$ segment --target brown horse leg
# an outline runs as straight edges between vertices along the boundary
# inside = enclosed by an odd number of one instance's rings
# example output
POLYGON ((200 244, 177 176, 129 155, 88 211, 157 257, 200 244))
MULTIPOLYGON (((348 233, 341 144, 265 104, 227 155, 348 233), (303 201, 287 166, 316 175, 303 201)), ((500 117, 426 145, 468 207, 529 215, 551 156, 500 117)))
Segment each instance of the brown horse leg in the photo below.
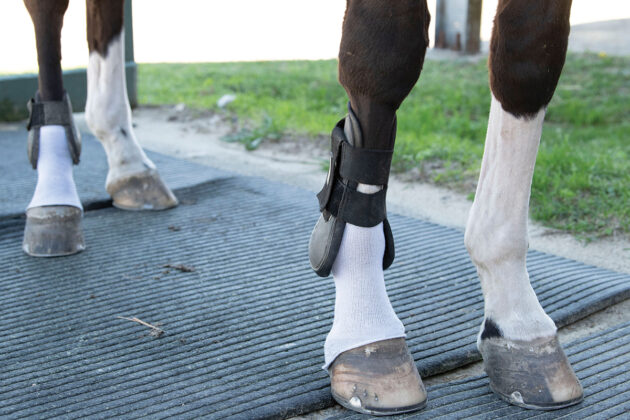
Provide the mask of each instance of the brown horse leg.
POLYGON ((153 163, 146 155, 136 139, 131 120, 131 111, 127 95, 125 72, 123 13, 124 0, 101 1, 97 0, 87 0, 87 37, 90 54, 88 68, 88 95, 86 107, 86 120, 91 130, 100 141, 106 151, 109 167, 105 188, 112 197, 114 206, 129 210, 157 210, 169 208, 177 205, 177 199, 161 179, 153 163))
POLYGON ((80 151, 80 139, 72 120, 71 106, 63 87, 61 64, 61 46, 60 41, 63 18, 68 5, 68 0, 24 0, 25 4, 33 22, 35 31, 39 70, 38 95, 28 104, 31 115, 29 126, 29 157, 33 166, 37 168, 38 180, 34 195, 27 209, 23 245, 24 250, 28 255, 45 257, 68 255, 81 251, 85 248, 81 227, 82 207, 75 187, 72 171, 72 163, 78 163, 80 151))
POLYGON ((430 18, 425 1, 407 1, 385 2, 374 0, 363 1, 349 0, 344 21, 339 56, 339 81, 347 92, 352 108, 359 120, 363 135, 364 147, 370 149, 391 149, 394 143, 393 128, 396 111, 417 81, 421 71, 428 42, 428 26, 430 18))
POLYGON ((569 31, 570 0, 500 0, 498 6, 491 42, 489 63, 492 98, 486 142, 478 187, 467 225, 465 241, 472 260, 476 266, 484 295, 485 317, 478 339, 478 346, 484 358, 484 367, 489 377, 492 389, 502 398, 516 405, 539 409, 555 409, 578 403, 582 398, 582 389, 557 340, 555 325, 542 308, 531 286, 526 266, 528 210, 532 178, 546 107, 552 97, 564 63, 569 31))
POLYGON ((39 93, 43 101, 61 101, 64 92, 63 87, 61 64, 61 45, 60 41, 64 15, 68 5, 68 0, 23 0, 33 22, 35 31, 39 71, 39 93))
POLYGON ((345 144, 332 161, 329 178, 347 186, 347 198, 355 194, 369 207, 335 205, 336 186, 332 186, 329 201, 321 199, 325 194, 320 194, 320 206, 324 212, 313 233, 311 244, 313 265, 319 275, 327 275, 327 265, 316 262, 326 225, 341 242, 324 248, 328 250, 337 248, 339 253, 327 255, 335 261, 331 268, 336 288, 335 319, 325 345, 326 366, 330 374, 333 397, 341 404, 356 411, 373 414, 392 414, 421 409, 426 403, 426 393, 413 359, 404 341, 404 327, 394 312, 385 289, 383 271, 393 261, 393 240, 384 209, 384 199, 396 129, 396 111, 416 82, 420 74, 428 41, 427 29, 430 17, 424 1, 407 1, 349 0, 347 6, 339 55, 339 79, 350 99, 349 116, 333 131, 333 146, 339 138, 345 144), (350 149, 355 149, 353 157, 344 155, 350 149))

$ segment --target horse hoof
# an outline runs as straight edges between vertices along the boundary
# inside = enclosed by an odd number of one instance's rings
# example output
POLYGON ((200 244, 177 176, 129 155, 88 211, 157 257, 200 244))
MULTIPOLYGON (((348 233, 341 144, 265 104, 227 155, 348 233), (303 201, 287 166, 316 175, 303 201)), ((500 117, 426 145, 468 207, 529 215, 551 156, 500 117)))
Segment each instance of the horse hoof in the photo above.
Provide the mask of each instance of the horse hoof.
POLYGON ((86 249, 81 225, 82 211, 76 207, 59 205, 60 206, 49 206, 35 207, 27 210, 23 244, 23 251, 32 257, 50 257, 71 255, 86 249))
POLYGON ((113 205, 118 208, 125 210, 162 210, 174 207, 179 203, 175 196, 162 180, 157 171, 153 169, 144 172, 122 177, 107 185, 107 191, 113 199, 113 205))
POLYGON ((403 338, 392 339, 380 341, 349 350, 340 354, 330 366, 329 373, 331 380, 332 396, 339 404, 351 410, 366 414, 377 415, 391 415, 419 410, 426 406, 427 394, 413 359, 403 338))
POLYGON ((483 357, 484 369, 489 377, 491 389, 502 399, 512 404, 529 409, 548 410, 559 409, 579 403, 583 400, 583 392, 582 387, 563 351, 556 337, 527 341, 508 340, 501 337, 484 338, 478 347, 483 357))

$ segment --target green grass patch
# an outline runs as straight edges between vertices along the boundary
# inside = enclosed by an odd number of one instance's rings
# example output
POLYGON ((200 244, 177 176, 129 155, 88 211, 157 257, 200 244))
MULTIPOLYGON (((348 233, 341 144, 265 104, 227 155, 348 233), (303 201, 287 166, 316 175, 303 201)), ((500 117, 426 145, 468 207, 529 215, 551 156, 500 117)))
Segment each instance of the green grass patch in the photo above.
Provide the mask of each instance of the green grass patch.
POLYGON ((16 107, 13 103, 6 99, 2 99, 4 100, 0 100, 0 121, 8 121, 6 122, 25 120, 28 116, 28 112, 25 106, 20 107, 16 107))
MULTIPOLYGON (((630 232, 630 70, 630 58, 600 56, 593 54, 570 54, 553 100, 549 107, 533 183, 531 209, 532 217, 551 227, 571 232, 584 239, 630 232)), ((284 135, 314 137, 328 134, 334 125, 346 112, 346 94, 337 81, 336 60, 325 61, 303 61, 213 64, 140 64, 138 82, 140 102, 144 104, 168 104, 183 103, 192 108, 217 109, 216 102, 224 94, 236 94, 238 98, 227 106, 227 112, 239 118, 238 132, 226 140, 241 142, 251 150, 267 139, 277 139, 284 135)), ((483 151, 490 99, 485 62, 456 61, 427 61, 419 82, 398 112, 398 130, 393 167, 395 171, 415 170, 423 180, 456 189, 472 197, 483 151)))

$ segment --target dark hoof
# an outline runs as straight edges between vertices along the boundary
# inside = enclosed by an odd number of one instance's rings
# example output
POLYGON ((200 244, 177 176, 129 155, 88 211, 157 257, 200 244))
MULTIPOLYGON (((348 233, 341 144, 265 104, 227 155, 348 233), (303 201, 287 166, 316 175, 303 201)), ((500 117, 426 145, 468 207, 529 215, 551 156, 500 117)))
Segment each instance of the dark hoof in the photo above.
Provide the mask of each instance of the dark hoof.
POLYGON ((583 398, 583 391, 580 383, 573 371, 558 341, 557 336, 531 341, 516 341, 498 337, 482 339, 479 348, 484 360, 484 369, 489 376, 491 389, 504 400, 512 404, 529 409, 550 410, 559 409, 579 403, 583 398))
POLYGON ((82 211, 74 206, 44 206, 28 209, 26 213, 26 222, 23 243, 23 250, 29 255, 37 257, 50 257, 71 255, 86 249, 81 225, 82 211))
POLYGON ((380 341, 343 352, 335 360, 328 369, 331 379, 332 396, 339 404, 351 410, 366 414, 377 415, 391 415, 419 410, 426 406, 427 394, 413 359, 403 338, 392 339, 380 341))
POLYGON ((162 180, 156 170, 150 170, 145 172, 132 175, 121 178, 111 183, 107 187, 107 191, 113 199, 113 205, 118 208, 125 210, 162 210, 174 207, 178 204, 178 200, 162 180))

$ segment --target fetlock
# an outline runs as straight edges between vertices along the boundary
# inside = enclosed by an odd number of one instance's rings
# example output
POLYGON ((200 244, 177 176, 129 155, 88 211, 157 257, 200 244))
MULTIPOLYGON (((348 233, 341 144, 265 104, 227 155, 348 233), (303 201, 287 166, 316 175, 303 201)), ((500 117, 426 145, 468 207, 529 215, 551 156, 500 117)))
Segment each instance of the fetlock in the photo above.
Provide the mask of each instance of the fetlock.
POLYGON ((485 316, 479 335, 479 340, 487 336, 497 334, 508 339, 527 340, 554 336, 556 332, 555 325, 542 308, 531 285, 526 265, 526 257, 528 245, 526 229, 526 224, 504 224, 496 223, 481 212, 475 202, 471 209, 465 233, 465 244, 471 259, 477 270, 484 297, 485 316))
POLYGON ((156 169, 155 165, 146 155, 136 140, 130 121, 131 117, 123 104, 106 104, 98 102, 94 99, 88 99, 85 116, 87 124, 90 129, 99 140, 106 152, 109 169, 106 182, 106 188, 122 178, 156 169))
POLYGON ((501 336, 508 339, 527 340, 555 336, 556 328, 554 323, 541 306, 535 293, 531 286, 524 259, 517 261, 495 262, 489 266, 479 265, 477 269, 484 297, 484 303, 485 315, 479 338, 491 333, 486 331, 486 326, 494 326, 501 336))

